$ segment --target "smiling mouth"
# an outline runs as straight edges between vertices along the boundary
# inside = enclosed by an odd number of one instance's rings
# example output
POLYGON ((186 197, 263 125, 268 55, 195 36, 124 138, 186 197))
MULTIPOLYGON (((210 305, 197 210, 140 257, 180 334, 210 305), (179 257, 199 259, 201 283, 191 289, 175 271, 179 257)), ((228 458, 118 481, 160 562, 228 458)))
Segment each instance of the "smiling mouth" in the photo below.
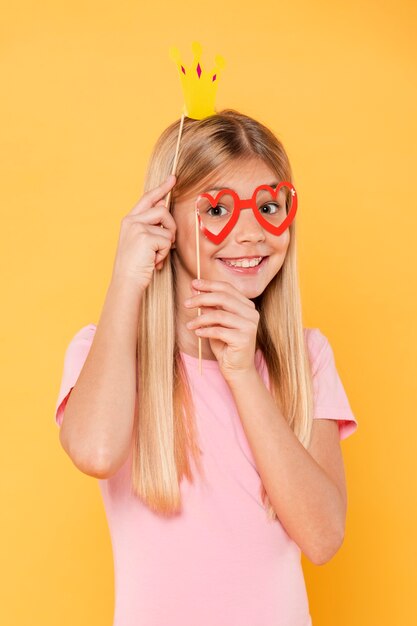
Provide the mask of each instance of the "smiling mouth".
POLYGON ((222 261, 229 265, 229 264, 234 266, 236 265, 246 267, 253 267, 259 265, 266 257, 260 255, 258 256, 243 257, 231 258, 218 258, 222 261))
POLYGON ((241 273, 255 273, 264 266, 269 256, 263 257, 253 257, 252 258, 247 257, 242 260, 238 259, 231 259, 217 258, 218 262, 219 261, 229 270, 241 273))

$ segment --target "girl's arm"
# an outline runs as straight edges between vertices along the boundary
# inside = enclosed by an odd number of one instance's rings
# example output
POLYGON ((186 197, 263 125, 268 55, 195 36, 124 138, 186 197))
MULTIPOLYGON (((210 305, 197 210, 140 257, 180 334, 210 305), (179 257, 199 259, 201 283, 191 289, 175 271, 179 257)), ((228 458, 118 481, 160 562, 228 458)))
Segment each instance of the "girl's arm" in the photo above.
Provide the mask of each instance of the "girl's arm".
POLYGON ((77 381, 68 399, 62 424, 60 430, 60 442, 64 449, 78 468, 85 473, 98 478, 105 478, 115 472, 123 463, 127 457, 131 446, 135 404, 137 400, 136 385, 136 351, 139 308, 142 294, 135 283, 127 278, 113 278, 107 291, 106 298, 90 349, 77 381))
POLYGON ((343 463, 339 440, 338 421, 313 419, 313 435, 309 453, 300 442, 279 410, 258 372, 254 369, 242 374, 228 383, 234 397, 242 424, 253 453, 260 476, 274 510, 289 536, 295 541, 302 551, 314 564, 321 565, 330 560, 343 543, 346 513, 346 493, 343 463), (312 452, 316 455, 320 463, 313 458, 312 452))

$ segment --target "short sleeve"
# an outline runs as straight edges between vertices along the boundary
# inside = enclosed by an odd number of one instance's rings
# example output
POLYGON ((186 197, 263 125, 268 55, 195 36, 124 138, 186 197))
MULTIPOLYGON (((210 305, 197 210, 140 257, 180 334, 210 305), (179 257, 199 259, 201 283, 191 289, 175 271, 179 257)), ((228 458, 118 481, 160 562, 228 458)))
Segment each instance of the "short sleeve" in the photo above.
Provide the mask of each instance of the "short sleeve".
POLYGON ((77 332, 71 340, 66 350, 64 359, 63 372, 55 410, 55 422, 60 428, 63 419, 65 407, 71 391, 77 380, 84 364, 92 343, 96 328, 95 324, 88 324, 77 332))
POLYGON ((327 337, 317 328, 310 328, 307 334, 307 341, 310 359, 312 366, 314 401, 314 410, 313 419, 333 419, 338 421, 340 441, 357 431, 358 424, 350 406, 349 401, 336 367, 333 351, 327 337))

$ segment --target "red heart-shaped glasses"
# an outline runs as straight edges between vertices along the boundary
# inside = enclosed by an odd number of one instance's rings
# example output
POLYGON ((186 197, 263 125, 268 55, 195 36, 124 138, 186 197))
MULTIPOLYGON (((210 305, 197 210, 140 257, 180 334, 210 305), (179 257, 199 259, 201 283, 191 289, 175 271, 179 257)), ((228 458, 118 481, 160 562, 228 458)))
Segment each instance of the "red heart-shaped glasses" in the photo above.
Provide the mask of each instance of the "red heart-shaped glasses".
POLYGON ((218 192, 215 197, 208 193, 203 193, 198 196, 195 206, 200 228, 206 237, 216 244, 220 244, 227 236, 231 232, 239 217, 241 209, 246 208, 252 208, 255 217, 261 226, 276 236, 281 235, 291 224, 296 214, 297 208, 297 193, 292 183, 285 181, 281 181, 274 189, 268 185, 261 185, 256 188, 250 199, 241 199, 236 192, 231 189, 223 189, 218 192), (288 187, 292 196, 292 200, 290 209, 284 220, 277 226, 265 219, 260 212, 256 202, 258 193, 262 190, 268 191, 273 199, 276 200, 278 193, 283 186, 288 187), (212 232, 206 227, 202 221, 198 204, 202 198, 206 198, 210 204, 210 208, 216 208, 219 198, 226 194, 230 195, 233 199, 233 210, 230 218, 220 232, 216 234, 212 232))

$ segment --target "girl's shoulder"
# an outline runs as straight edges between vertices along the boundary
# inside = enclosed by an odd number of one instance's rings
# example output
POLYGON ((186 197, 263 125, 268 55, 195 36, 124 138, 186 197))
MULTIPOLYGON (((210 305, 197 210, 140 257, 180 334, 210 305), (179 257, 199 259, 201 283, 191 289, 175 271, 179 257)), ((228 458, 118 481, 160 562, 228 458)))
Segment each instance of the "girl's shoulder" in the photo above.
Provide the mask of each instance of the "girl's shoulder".
POLYGON ((65 352, 61 382, 55 409, 55 419, 57 424, 61 427, 65 406, 72 388, 74 387, 89 351, 93 340, 96 329, 96 325, 91 323, 84 326, 73 335, 66 348, 65 352))
MULTIPOLYGON (((303 327, 305 346, 307 350, 308 357, 312 365, 313 376, 319 367, 320 362, 329 352, 333 353, 329 342, 326 336, 321 332, 319 328, 315 328, 303 327)), ((262 351, 259 347, 255 353, 255 365, 257 369, 263 376, 267 383, 268 388, 269 386, 269 374, 265 358, 262 351)))
MULTIPOLYGON (((319 328, 303 327, 304 337, 305 344, 308 350, 310 358, 315 361, 317 356, 318 356, 325 346, 329 344, 327 337, 323 334, 319 328)), ((256 350, 255 357, 257 362, 262 363, 265 361, 263 353, 260 348, 256 350)))
POLYGON ((322 352, 326 349, 331 349, 330 343, 327 338, 318 327, 309 328, 305 327, 304 332, 305 342, 310 360, 314 364, 317 362, 322 352))
POLYGON ((89 338, 94 335, 95 332, 97 327, 95 323, 89 323, 83 327, 77 332, 75 336, 78 337, 85 338, 89 338))

